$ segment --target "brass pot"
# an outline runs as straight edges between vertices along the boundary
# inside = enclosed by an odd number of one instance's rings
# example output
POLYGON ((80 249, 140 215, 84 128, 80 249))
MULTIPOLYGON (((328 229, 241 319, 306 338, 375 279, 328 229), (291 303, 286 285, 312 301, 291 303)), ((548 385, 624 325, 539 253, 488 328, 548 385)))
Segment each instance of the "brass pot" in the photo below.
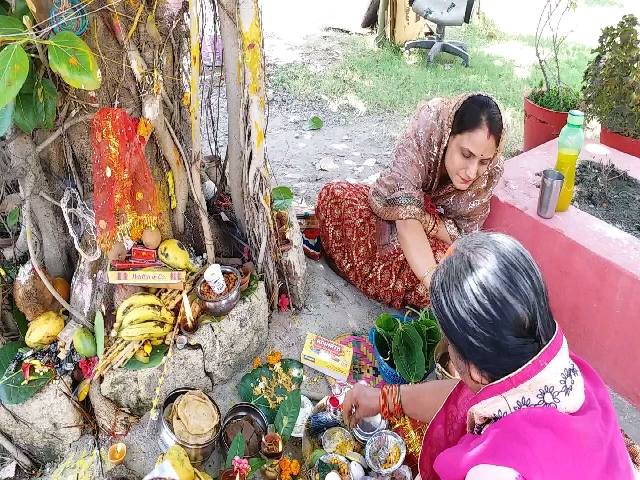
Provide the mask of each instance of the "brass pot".
POLYGON ((460 379, 450 359, 448 351, 448 342, 443 337, 437 345, 434 351, 434 361, 436 378, 440 380, 447 379, 460 379))

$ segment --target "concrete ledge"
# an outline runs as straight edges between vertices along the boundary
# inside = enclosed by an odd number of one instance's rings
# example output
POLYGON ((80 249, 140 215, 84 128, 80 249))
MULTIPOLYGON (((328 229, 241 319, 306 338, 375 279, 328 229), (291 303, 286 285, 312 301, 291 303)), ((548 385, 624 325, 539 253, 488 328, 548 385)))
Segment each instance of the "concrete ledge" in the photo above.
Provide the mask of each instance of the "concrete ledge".
MULTIPOLYGON (((640 324, 640 240, 574 207, 546 221, 536 215, 540 178, 537 174, 546 168, 553 168, 557 152, 557 141, 552 141, 506 162, 504 175, 495 192, 491 205, 491 213, 484 228, 509 234, 524 244, 539 264, 548 287, 553 312, 567 335, 572 350, 589 361, 609 386, 640 408, 640 364, 635 360, 640 349, 640 336, 637 329, 640 324)), ((640 179, 640 161, 635 157, 610 149, 608 157, 599 153, 599 146, 588 143, 580 156, 581 160, 605 161, 609 159, 619 168, 640 179)))

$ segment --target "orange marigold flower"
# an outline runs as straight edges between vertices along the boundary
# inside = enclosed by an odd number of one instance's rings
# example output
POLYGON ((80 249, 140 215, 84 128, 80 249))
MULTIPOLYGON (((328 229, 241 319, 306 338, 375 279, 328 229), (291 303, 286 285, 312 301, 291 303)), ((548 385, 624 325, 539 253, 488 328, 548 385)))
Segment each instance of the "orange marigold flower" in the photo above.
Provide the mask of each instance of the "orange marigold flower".
POLYGON ((277 351, 273 352, 267 356, 267 360, 270 365, 274 365, 281 361, 282 357, 281 352, 277 351))
POLYGON ((256 357, 253 362, 253 367, 254 369, 259 367, 261 364, 261 359, 258 357, 256 357))
POLYGON ((291 480, 291 474, 288 472, 282 472, 281 475, 281 480, 291 480))
POLYGON ((300 463, 297 461, 299 460, 293 460, 291 463, 291 472, 293 476, 297 476, 300 472, 300 463))
POLYGON ((290 471, 291 466, 291 462, 289 458, 285 456, 280 459, 279 464, 280 469, 283 474, 290 471))

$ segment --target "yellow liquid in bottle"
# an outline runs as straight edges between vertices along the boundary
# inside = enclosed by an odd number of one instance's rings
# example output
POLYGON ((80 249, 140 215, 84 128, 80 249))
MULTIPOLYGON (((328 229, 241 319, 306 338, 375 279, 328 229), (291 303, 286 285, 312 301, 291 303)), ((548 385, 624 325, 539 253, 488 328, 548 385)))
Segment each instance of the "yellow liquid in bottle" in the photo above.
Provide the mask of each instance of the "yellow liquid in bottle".
POLYGON ((567 210, 571 203, 574 191, 576 165, 579 154, 579 150, 565 149, 560 149, 558 153, 557 161, 555 169, 564 175, 564 180, 557 205, 556 210, 558 212, 563 212, 567 210))

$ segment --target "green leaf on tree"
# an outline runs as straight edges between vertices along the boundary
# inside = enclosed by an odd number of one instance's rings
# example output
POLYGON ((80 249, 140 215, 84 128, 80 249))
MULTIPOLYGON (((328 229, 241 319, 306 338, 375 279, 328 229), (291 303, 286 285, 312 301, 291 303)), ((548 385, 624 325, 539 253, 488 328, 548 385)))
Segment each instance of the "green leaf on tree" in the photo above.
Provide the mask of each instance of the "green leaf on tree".
POLYGON ((13 43, 6 46, 0 53, 0 108, 3 108, 16 98, 22 86, 27 78, 29 70, 29 60, 27 55, 23 48, 17 43, 13 43))
POLYGON ((33 16, 29 8, 28 4, 26 0, 14 0, 14 4, 15 6, 12 15, 14 17, 22 22, 23 17, 28 16, 33 22, 33 16))
POLYGON ((38 120, 35 101, 35 97, 33 93, 24 93, 20 92, 16 98, 13 119, 18 128, 27 134, 31 134, 38 125, 38 120))
POLYGON ((48 56, 51 69, 61 77, 66 83, 75 88, 86 90, 97 90, 101 84, 101 75, 98 63, 94 55, 86 43, 73 33, 68 31, 62 31, 52 37, 49 42, 48 56))
POLYGON ((280 406, 277 413, 274 424, 276 431, 282 438, 284 442, 288 441, 293 431, 299 415, 301 407, 301 392, 299 388, 290 392, 286 397, 280 406))
POLYGON ((291 205, 293 201, 293 194, 290 188, 285 186, 280 186, 282 187, 277 187, 272 190, 272 195, 273 207, 275 211, 287 210, 291 205))
POLYGON ((23 385, 24 377, 19 364, 14 372, 7 372, 8 366, 13 360, 19 349, 26 346, 21 342, 9 342, 0 349, 0 371, 2 375, 0 378, 0 401, 5 404, 21 404, 30 398, 49 382, 55 373, 51 371, 45 373, 23 385))
POLYGON ((307 130, 318 130, 322 128, 324 124, 321 118, 317 116, 313 116, 308 119, 306 127, 307 130))
POLYGON ((46 130, 52 130, 56 115, 56 105, 58 92, 54 84, 49 79, 43 78, 39 78, 35 86, 35 100, 38 122, 39 125, 46 130))
POLYGON ((232 468, 232 463, 233 459, 237 456, 243 458, 245 453, 245 440, 243 435, 240 431, 234 438, 230 446, 227 454, 226 465, 226 469, 232 468))
POLYGON ((4 107, 5 108, 0 109, 0 137, 5 135, 11 125, 15 106, 15 103, 12 101, 4 107))
POLYGON ((138 370, 156 367, 159 366, 168 350, 168 345, 164 344, 164 343, 153 347, 150 353, 148 363, 143 363, 139 361, 133 357, 125 364, 125 369, 130 370, 138 370))
POLYGON ((20 215, 20 207, 15 207, 15 208, 11 210, 7 216, 7 226, 12 227, 18 223, 20 215))
POLYGON ((2 13, 0 9, 1 16, 0 17, 0 43, 21 41, 27 38, 26 29, 22 21, 17 18, 6 16, 6 12, 2 13))

